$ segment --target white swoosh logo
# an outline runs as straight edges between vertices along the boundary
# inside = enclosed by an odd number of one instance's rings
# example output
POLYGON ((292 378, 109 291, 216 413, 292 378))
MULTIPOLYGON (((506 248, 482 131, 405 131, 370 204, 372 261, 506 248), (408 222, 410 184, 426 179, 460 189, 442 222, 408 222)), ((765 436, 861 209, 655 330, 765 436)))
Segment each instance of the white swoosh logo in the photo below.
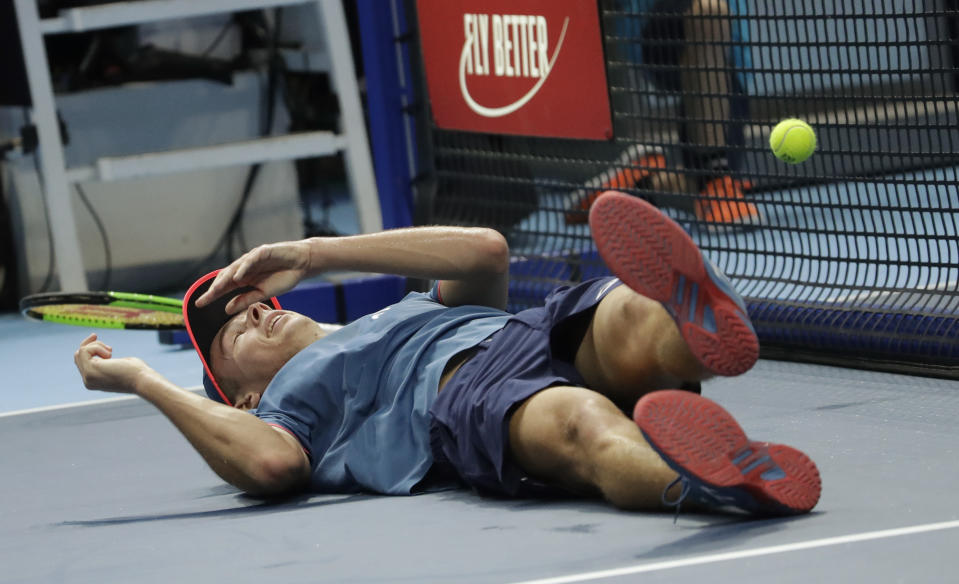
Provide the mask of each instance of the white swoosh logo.
POLYGON ((479 115, 490 118, 504 117, 520 109, 536 95, 551 73, 564 41, 570 18, 566 17, 558 43, 549 63, 549 70, 546 76, 542 77, 523 97, 509 105, 493 108, 486 107, 476 102, 470 94, 467 86, 465 73, 467 60, 470 54, 470 46, 468 42, 464 42, 459 68, 459 81, 461 92, 470 109, 479 115))

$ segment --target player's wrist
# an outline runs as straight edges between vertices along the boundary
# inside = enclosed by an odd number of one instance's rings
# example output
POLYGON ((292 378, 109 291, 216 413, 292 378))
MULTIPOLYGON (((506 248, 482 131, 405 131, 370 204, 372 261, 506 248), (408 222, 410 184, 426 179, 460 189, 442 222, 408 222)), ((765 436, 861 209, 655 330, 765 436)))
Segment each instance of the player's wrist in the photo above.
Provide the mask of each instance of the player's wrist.
POLYGON ((329 257, 328 250, 331 238, 325 237, 315 236, 307 239, 305 266, 304 271, 306 277, 312 277, 328 269, 329 257))
POLYGON ((160 386, 164 380, 156 371, 144 363, 137 366, 133 371, 128 385, 133 393, 141 397, 147 397, 151 391, 160 386))

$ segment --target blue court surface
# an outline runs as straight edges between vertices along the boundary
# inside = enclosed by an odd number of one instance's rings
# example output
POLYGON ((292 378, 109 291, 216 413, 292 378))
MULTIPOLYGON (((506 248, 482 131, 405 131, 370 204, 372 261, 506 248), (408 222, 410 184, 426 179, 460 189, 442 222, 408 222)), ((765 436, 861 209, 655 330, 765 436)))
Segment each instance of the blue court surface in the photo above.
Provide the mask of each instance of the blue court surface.
MULTIPOLYGON (((950 582, 959 570, 959 512, 952 503, 959 478, 959 382, 765 360, 744 376, 707 382, 703 393, 731 410, 752 437, 791 444, 809 453, 822 471, 824 496, 812 514, 796 518, 755 520, 729 515, 673 514, 623 513, 596 501, 495 500, 463 490, 408 497, 307 495, 274 503, 250 498, 221 482, 166 419, 141 400, 85 391, 73 366, 72 354, 87 330, 27 321, 11 313, 0 318, 0 360, 5 376, 0 424, 3 476, 0 487, 0 582, 351 582, 355 583, 706 582, 950 582)), ((200 369, 192 352, 159 345, 153 332, 102 333, 117 355, 138 355, 175 382, 196 388, 200 369)))

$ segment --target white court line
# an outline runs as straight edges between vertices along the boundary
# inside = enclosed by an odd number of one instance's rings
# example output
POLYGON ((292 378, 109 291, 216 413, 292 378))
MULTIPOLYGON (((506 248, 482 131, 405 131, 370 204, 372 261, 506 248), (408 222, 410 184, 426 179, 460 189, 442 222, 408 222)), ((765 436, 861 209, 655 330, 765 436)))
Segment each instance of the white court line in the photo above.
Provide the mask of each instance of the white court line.
MULTIPOLYGON (((121 396, 87 401, 25 409, 2 413, 0 413, 0 419, 8 417, 61 410, 113 403, 140 399, 134 395, 123 395, 121 396)), ((205 391, 199 385, 198 387, 184 388, 188 391, 196 393, 205 391)))
POLYGON ((958 528, 959 520, 943 522, 840 536, 740 551, 723 553, 645 564, 634 566, 541 579, 517 582, 513 584, 565 584, 686 567, 796 551, 852 543, 958 528))

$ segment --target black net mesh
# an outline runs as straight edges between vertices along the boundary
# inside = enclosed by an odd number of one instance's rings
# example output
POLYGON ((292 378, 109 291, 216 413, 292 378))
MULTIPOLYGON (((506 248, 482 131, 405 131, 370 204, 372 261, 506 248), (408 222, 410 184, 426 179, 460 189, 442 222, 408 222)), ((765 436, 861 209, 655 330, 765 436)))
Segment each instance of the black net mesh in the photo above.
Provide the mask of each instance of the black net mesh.
POLYGON ((651 201, 681 224, 744 294, 766 354, 817 355, 851 361, 897 362, 928 373, 951 372, 959 361, 959 263, 957 169, 956 37, 959 31, 956 1, 936 0, 602 0, 600 10, 615 137, 607 142, 516 137, 445 131, 428 124, 425 155, 431 160, 435 189, 419 200, 422 222, 493 226, 506 234, 515 253, 511 310, 537 305, 552 286, 606 273, 594 250, 585 221, 591 194, 610 187, 651 201), (803 164, 788 164, 775 158, 768 147, 771 129, 784 118, 802 118, 817 130, 817 152, 803 164))

